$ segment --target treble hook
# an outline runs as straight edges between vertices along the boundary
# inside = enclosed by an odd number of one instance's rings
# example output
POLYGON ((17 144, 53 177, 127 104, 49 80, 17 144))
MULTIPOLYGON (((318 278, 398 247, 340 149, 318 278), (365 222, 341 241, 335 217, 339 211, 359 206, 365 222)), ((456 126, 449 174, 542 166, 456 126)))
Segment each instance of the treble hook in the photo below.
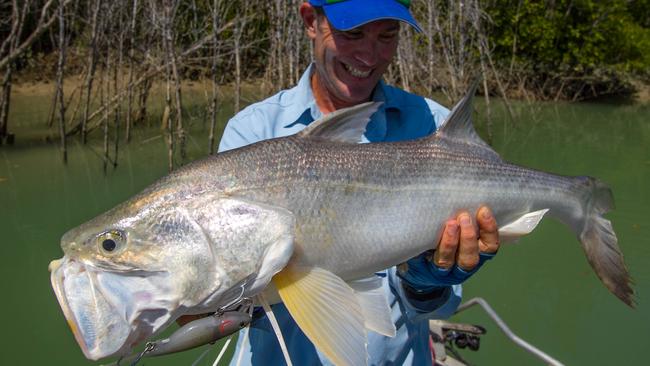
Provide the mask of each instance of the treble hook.
POLYGON ((137 355, 135 355, 119 359, 116 364, 120 366, 122 361, 129 361, 131 366, 135 366, 143 357, 158 356, 179 352, 198 347, 209 343, 213 343, 238 331, 249 324, 252 320, 251 316, 248 312, 234 311, 226 311, 221 314, 216 314, 189 322, 178 329, 168 338, 154 341, 147 343, 144 350, 137 355))

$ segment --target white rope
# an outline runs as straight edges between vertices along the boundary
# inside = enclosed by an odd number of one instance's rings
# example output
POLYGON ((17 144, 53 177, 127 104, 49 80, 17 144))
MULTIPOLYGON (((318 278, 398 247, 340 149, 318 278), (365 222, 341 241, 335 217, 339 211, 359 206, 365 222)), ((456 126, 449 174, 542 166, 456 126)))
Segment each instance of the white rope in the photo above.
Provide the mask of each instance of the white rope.
POLYGON ((285 342, 283 337, 278 323, 268 303, 262 294, 258 294, 257 297, 265 312, 270 321, 279 343, 283 353, 287 366, 292 366, 292 365, 285 342))

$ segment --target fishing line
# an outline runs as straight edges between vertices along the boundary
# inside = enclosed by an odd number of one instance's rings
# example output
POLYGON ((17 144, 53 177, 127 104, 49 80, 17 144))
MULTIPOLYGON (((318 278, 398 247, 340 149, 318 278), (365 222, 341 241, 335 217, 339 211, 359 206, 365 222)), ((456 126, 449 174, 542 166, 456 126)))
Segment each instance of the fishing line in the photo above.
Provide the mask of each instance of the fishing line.
POLYGON ((285 342, 276 319, 269 305, 264 296, 260 293, 257 297, 270 321, 274 331, 278 340, 284 356, 287 366, 292 366, 292 365, 285 342))
POLYGON ((217 357, 214 362, 212 366, 217 366, 219 362, 225 353, 225 352, 229 345, 232 339, 232 337, 230 338, 228 338, 217 357))
POLYGON ((199 363, 211 349, 209 348, 208 348, 203 352, 202 352, 200 356, 192 363, 192 366, 197 366, 199 363))

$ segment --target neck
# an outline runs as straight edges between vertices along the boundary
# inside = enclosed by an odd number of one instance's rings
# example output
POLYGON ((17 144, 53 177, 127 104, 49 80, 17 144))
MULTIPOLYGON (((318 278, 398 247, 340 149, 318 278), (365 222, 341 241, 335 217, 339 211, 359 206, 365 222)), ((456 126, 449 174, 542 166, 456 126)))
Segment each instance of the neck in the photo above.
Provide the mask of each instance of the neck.
POLYGON ((370 99, 364 101, 354 102, 350 102, 341 100, 332 95, 322 81, 318 74, 317 69, 312 73, 311 80, 311 87, 317 106, 323 115, 333 112, 337 110, 353 106, 366 101, 369 101, 370 99))

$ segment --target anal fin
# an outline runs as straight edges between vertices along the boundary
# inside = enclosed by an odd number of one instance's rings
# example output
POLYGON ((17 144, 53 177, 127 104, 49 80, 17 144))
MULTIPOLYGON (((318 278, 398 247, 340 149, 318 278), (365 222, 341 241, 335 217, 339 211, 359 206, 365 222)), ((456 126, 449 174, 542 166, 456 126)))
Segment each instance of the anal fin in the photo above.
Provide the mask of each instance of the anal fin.
POLYGON ((395 326, 391 318, 391 313, 386 294, 383 288, 383 282, 381 278, 373 275, 371 278, 349 282, 349 285, 354 289, 356 297, 359 302, 364 318, 364 324, 367 329, 389 337, 394 337, 396 333, 395 326))
POLYGON ((524 215, 512 222, 498 229, 500 240, 504 242, 511 242, 516 240, 520 237, 528 234, 533 231, 542 219, 549 209, 544 209, 532 212, 531 212, 524 215))

